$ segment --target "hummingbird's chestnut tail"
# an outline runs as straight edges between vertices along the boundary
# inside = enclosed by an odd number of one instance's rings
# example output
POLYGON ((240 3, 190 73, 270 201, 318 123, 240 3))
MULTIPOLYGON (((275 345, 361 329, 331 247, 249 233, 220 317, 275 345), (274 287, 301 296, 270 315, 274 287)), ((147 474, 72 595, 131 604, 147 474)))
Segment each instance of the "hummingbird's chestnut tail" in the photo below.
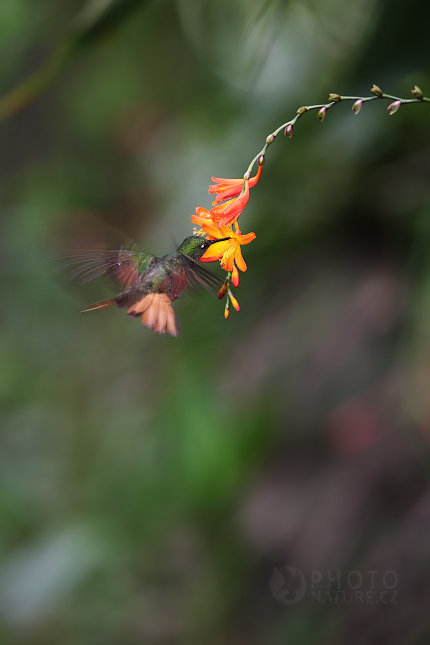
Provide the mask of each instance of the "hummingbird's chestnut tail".
POLYGON ((167 333, 174 337, 179 336, 181 329, 179 321, 171 305, 171 301, 166 294, 150 293, 128 308, 127 313, 131 316, 137 317, 141 316, 142 324, 146 327, 151 329, 157 334, 162 334, 167 333))
POLYGON ((115 297, 104 301, 98 302, 80 311, 79 313, 84 313, 101 309, 106 308, 107 308, 116 304, 115 297))
MULTIPOLYGON (((135 317, 141 317, 142 324, 146 327, 151 329, 157 334, 163 334, 167 333, 174 337, 180 336, 181 328, 179 321, 171 305, 171 301, 166 294, 154 293, 149 293, 129 306, 127 310, 128 315, 135 317)), ((110 307, 116 304, 119 306, 126 306, 131 303, 129 299, 123 301, 119 297, 96 303, 81 311, 80 313, 84 313, 110 307)))

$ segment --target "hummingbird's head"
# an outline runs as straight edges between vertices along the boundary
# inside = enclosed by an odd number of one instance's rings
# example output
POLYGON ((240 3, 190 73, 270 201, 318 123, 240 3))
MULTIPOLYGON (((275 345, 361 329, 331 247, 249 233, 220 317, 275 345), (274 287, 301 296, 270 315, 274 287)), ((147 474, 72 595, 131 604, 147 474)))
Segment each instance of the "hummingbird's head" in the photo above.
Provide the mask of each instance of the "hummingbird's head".
POLYGON ((215 243, 229 239, 230 238, 225 238, 213 240, 208 240, 202 237, 196 236, 190 236, 185 238, 179 247, 178 250, 185 255, 194 260, 199 260, 204 254, 211 245, 215 243))

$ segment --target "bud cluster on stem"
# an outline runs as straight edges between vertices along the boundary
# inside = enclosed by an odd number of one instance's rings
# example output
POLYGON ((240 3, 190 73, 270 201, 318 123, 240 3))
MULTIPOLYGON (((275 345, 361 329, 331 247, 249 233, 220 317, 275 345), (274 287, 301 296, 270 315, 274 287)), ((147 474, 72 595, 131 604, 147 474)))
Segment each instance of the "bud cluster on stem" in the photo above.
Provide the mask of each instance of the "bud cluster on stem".
POLYGON ((384 93, 380 87, 374 84, 371 89, 372 96, 363 97, 343 96, 337 93, 329 93, 329 102, 325 104, 300 106, 297 110, 295 117, 278 128, 266 138, 266 142, 264 147, 252 161, 247 170, 251 172, 257 160, 260 166, 260 160, 265 158, 268 146, 272 143, 278 134, 283 131, 285 136, 291 139, 293 132, 293 127, 299 118, 309 111, 317 110, 318 119, 322 122, 325 118, 328 110, 336 104, 346 101, 353 101, 352 110, 357 116, 362 108, 364 103, 379 99, 389 99, 392 101, 388 107, 389 113, 391 115, 395 114, 399 109, 401 105, 412 103, 426 102, 430 102, 430 98, 425 97, 419 87, 415 85, 411 92, 414 98, 410 99, 404 99, 384 93))

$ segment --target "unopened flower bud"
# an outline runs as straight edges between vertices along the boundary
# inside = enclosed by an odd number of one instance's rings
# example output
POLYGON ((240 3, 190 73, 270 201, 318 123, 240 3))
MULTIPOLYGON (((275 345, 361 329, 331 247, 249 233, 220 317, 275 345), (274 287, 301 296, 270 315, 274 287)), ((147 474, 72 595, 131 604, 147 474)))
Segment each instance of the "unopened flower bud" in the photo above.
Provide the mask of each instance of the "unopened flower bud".
POLYGON ((239 273, 237 268, 234 264, 233 266, 231 278, 231 282, 233 285, 233 286, 237 288, 239 284, 239 273))
POLYGON ((259 166, 263 166, 265 163, 265 157, 266 156, 262 155, 258 158, 258 164, 259 166))
POLYGON ((248 170, 244 175, 244 180, 249 180, 250 178, 250 173, 248 170))
POLYGON ((334 93, 330 93, 329 96, 329 100, 332 101, 338 102, 341 101, 341 96, 338 94, 334 93))
POLYGON ((371 92, 377 96, 380 97, 384 96, 382 91, 379 87, 374 84, 372 88, 371 87, 371 92))
POLYGON ((320 119, 321 123, 323 121, 325 117, 327 112, 327 108, 325 107, 324 107, 320 109, 317 115, 318 119, 320 119))
POLYGON ((387 109, 388 110, 390 111, 389 114, 392 115, 396 113, 401 105, 401 101, 399 100, 397 100, 389 105, 387 109))
POLYGON ((414 89, 411 90, 411 92, 416 99, 422 100, 423 98, 423 93, 420 88, 416 85, 415 85, 414 89))
POLYGON ((290 125, 287 125, 284 131, 284 135, 289 137, 290 138, 292 137, 293 129, 293 128, 292 124, 288 124, 290 125))
POLYGON ((309 109, 305 106, 300 107, 297 111, 297 114, 303 114, 308 111, 306 110, 309 109))
POLYGON ((356 116, 360 111, 361 109, 363 104, 363 100, 359 99, 353 104, 352 109, 356 116))
POLYGON ((223 298, 227 290, 227 280, 226 280, 220 289, 218 293, 218 298, 221 299, 223 298))
POLYGON ((238 302, 234 296, 229 291, 229 297, 232 304, 235 310, 238 311, 240 310, 240 307, 238 302))
POLYGON ((266 143, 269 144, 270 144, 274 141, 274 137, 275 138, 273 134, 270 134, 266 139, 266 143))
POLYGON ((227 300, 224 312, 224 315, 225 319, 228 319, 229 315, 229 301, 227 300))

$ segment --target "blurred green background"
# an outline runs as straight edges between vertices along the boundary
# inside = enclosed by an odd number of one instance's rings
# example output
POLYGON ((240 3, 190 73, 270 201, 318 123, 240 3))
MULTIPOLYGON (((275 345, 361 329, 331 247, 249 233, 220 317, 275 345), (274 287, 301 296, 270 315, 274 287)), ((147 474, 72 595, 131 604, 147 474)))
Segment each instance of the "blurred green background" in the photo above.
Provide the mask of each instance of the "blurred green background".
POLYGON ((190 217, 196 206, 210 206, 207 190, 211 176, 240 177, 271 131, 294 115, 299 105, 325 102, 329 92, 367 95, 374 82, 390 93, 408 97, 415 82, 430 96, 429 3, 422 0, 290 0, 92 0, 3 0, 0 4, 0 86, 4 97, 48 61, 45 91, 0 124, 0 272, 2 301, 0 315, 0 643, 33 645, 296 644, 429 643, 430 584, 430 122, 428 105, 405 106, 389 118, 386 103, 372 102, 355 117, 349 103, 335 106, 322 125, 313 112, 299 120, 291 141, 280 136, 269 150, 263 174, 240 221, 243 233, 255 231, 257 239, 243 250, 249 271, 241 276, 240 312, 224 322, 222 304, 208 294, 182 299, 175 306, 183 328, 181 338, 157 337, 118 310, 80 317, 76 311, 107 293, 101 284, 65 288, 42 259, 56 244, 56 230, 99 217, 162 256, 193 230, 190 217))

